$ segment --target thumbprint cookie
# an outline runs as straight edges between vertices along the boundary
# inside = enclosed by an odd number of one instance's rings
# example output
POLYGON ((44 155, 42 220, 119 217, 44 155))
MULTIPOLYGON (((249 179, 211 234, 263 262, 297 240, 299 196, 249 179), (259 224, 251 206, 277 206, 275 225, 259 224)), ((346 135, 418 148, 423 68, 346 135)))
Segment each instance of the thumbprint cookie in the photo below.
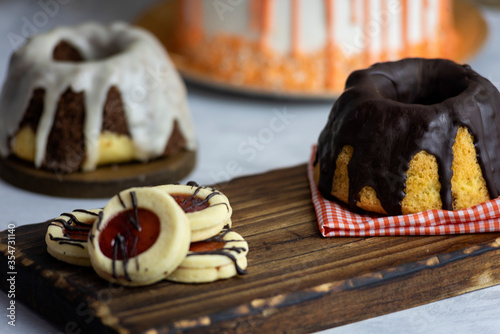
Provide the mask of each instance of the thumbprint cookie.
POLYGON ((45 237, 48 253, 57 259, 74 265, 89 266, 91 265, 88 252, 87 241, 90 230, 99 217, 99 213, 102 209, 82 210, 78 209, 68 213, 63 213, 57 218, 53 220, 49 223, 45 237))
POLYGON ((231 221, 232 209, 226 196, 213 188, 200 186, 194 182, 190 182, 186 185, 167 185, 157 186, 156 188, 172 196, 185 213, 188 218, 191 231, 191 242, 201 241, 216 235, 226 226, 231 227, 231 221))
POLYGON ((229 229, 225 229, 215 236, 205 240, 191 243, 188 254, 184 260, 179 266, 166 280, 185 283, 205 283, 228 278, 238 275, 242 275, 246 274, 247 260, 246 256, 249 250, 248 244, 241 235, 229 229))
POLYGON ((113 197, 105 206, 99 221, 94 225, 89 236, 89 252, 92 266, 98 275, 111 282, 129 286, 139 286, 152 284, 163 279, 174 271, 184 259, 189 249, 191 236, 191 230, 185 213, 171 196, 156 188, 145 187, 141 188, 132 188, 121 192, 113 197))

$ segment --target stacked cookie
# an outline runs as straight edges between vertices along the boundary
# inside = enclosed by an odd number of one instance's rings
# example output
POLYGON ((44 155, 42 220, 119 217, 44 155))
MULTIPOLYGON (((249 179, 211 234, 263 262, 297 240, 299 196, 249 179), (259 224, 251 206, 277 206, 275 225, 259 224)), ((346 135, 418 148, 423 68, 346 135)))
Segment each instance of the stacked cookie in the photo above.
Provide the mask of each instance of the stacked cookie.
POLYGON ((245 274, 247 265, 248 244, 240 235, 230 229, 232 209, 226 196, 213 188, 201 187, 193 182, 186 185, 170 185, 127 189, 112 197, 102 210, 76 210, 71 213, 65 213, 50 223, 45 237, 49 254, 60 260, 77 265, 91 265, 99 276, 111 282, 129 286, 139 286, 151 284, 163 279, 186 283, 203 283, 245 274))

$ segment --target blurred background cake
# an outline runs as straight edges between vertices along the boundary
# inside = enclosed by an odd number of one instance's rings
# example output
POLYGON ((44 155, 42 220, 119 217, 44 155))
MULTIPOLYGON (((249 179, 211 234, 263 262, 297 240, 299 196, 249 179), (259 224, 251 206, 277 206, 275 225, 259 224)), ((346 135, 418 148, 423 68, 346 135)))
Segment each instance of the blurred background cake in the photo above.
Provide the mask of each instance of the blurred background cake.
POLYGON ((104 25, 93 23, 87 23, 72 27, 59 27, 30 38, 27 43, 13 53, 0 99, 0 152, 3 157, 14 156, 33 163, 35 167, 63 173, 95 170, 98 165, 136 161, 148 161, 159 157, 173 155, 183 150, 193 150, 195 146, 194 131, 186 100, 185 87, 163 47, 154 36, 145 30, 122 23, 104 25))
POLYGON ((375 62, 393 60, 408 57, 431 57, 454 58, 457 40, 454 22, 454 1, 448 0, 246 0, 233 2, 192 0, 167 1, 141 20, 141 24, 151 27, 167 43, 169 51, 179 56, 175 60, 182 68, 208 77, 216 81, 250 88, 255 87, 272 91, 305 92, 314 93, 342 91, 347 75, 354 70, 366 67, 375 62), (155 28, 154 17, 163 15, 162 22, 169 21, 170 25, 162 23, 163 29, 155 28))

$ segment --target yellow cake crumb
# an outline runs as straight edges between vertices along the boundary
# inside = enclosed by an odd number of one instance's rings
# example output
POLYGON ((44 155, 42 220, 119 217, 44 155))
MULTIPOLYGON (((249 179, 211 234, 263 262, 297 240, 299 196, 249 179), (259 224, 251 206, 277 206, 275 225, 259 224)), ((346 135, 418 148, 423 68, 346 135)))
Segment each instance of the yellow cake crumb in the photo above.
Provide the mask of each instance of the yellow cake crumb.
POLYGON ((402 213, 407 214, 414 213, 431 209, 442 209, 442 203, 440 194, 441 186, 439 179, 438 164, 434 156, 422 150, 413 157, 409 164, 409 168, 406 173, 406 179, 405 196, 402 201, 402 213))
POLYGON ((453 209, 457 210, 469 207, 489 200, 490 199, 485 180, 478 162, 472 136, 466 128, 460 127, 457 132, 455 142, 452 147, 454 157, 452 167, 453 175, 451 180, 453 204, 453 209))
MULTIPOLYGON (((99 140, 99 150, 98 165, 103 165, 113 163, 119 163, 134 160, 135 154, 135 147, 132 140, 129 136, 114 133, 107 131, 101 133, 99 140)), ((11 142, 12 151, 17 157, 33 163, 35 159, 36 141, 36 135, 30 126, 25 126, 18 131, 11 142)))

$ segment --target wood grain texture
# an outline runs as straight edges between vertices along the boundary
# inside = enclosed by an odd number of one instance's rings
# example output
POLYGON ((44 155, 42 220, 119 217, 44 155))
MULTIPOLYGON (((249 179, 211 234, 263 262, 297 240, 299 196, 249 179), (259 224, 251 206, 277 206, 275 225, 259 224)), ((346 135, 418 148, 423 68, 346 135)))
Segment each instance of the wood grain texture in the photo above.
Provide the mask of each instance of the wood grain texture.
POLYGON ((78 172, 67 174, 57 173, 35 168, 31 164, 14 157, 0 158, 0 177, 7 182, 22 189, 53 196, 80 198, 101 198, 110 197, 121 190, 136 186, 150 186, 176 182, 188 175, 195 165, 196 151, 183 151, 174 155, 158 159, 145 163, 138 162, 101 166, 94 171, 88 172, 78 172))
MULTIPOLYGON (((192 285, 163 282, 147 287, 129 288, 112 285, 102 280, 90 269, 67 265, 52 258, 47 254, 43 238, 47 223, 24 226, 16 229, 17 286, 16 297, 62 328, 71 331, 82 328, 86 331, 110 333, 171 333, 276 332, 299 333, 317 331, 416 306, 500 283, 500 233, 450 236, 404 237, 323 238, 319 233, 306 174, 306 167, 304 165, 259 175, 240 178, 218 186, 228 196, 233 207, 233 228, 248 241, 250 250, 248 257, 248 275, 207 284, 192 285)), ((7 234, 3 231, 0 236, 0 250, 1 256, 0 283, 4 291, 8 289, 6 279, 7 234)))

